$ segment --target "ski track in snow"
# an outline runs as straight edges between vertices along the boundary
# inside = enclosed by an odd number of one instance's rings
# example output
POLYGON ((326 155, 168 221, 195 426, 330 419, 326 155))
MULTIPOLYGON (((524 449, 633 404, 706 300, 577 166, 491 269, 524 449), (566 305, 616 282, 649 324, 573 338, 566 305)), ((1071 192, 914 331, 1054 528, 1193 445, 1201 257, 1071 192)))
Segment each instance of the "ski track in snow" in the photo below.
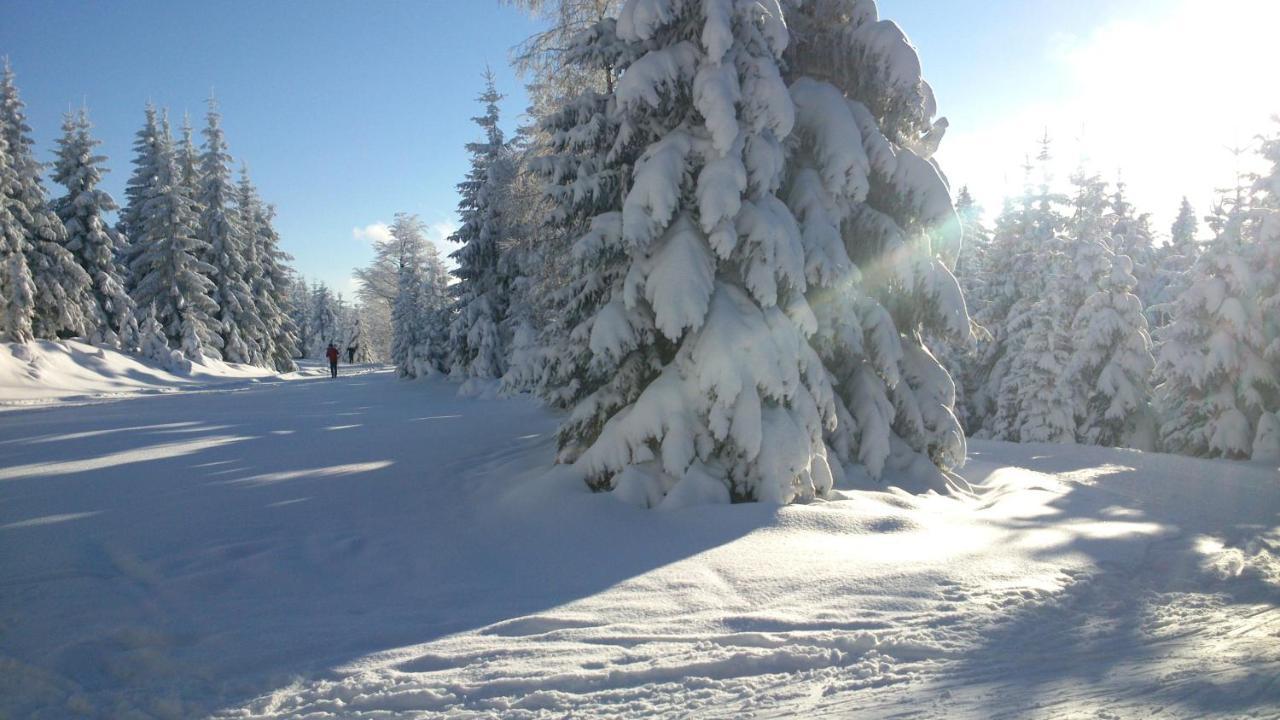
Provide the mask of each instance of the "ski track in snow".
POLYGON ((1280 717, 1280 481, 1275 468, 1089 448, 974 442, 966 478, 986 488, 975 501, 887 492, 847 492, 837 501, 801 506, 708 506, 668 512, 635 509, 552 472, 554 417, 525 400, 460 399, 447 381, 399 382, 382 369, 364 368, 334 380, 311 378, 0 413, 0 717, 63 718, 774 717, 1051 718, 1280 717))

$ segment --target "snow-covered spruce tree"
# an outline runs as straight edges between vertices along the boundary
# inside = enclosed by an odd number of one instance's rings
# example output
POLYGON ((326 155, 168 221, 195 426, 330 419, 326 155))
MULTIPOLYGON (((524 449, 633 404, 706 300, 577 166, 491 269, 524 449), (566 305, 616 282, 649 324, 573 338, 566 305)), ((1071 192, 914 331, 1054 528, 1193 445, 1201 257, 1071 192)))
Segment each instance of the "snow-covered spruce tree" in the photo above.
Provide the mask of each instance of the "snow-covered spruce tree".
POLYGON ((1110 271, 1101 281, 1099 290, 1089 297, 1077 313, 1073 327, 1073 356, 1069 375, 1074 385, 1083 396, 1077 404, 1077 438, 1081 443, 1154 450, 1156 445, 1154 419, 1150 406, 1150 376, 1154 366, 1151 341, 1141 302, 1133 292, 1137 284, 1132 274, 1132 263, 1127 256, 1111 254, 1108 249, 1110 271))
POLYGON ((456 311, 449 332, 449 365, 451 376, 460 379, 499 379, 505 373, 508 341, 502 331, 510 300, 510 278, 501 257, 507 234, 504 200, 514 173, 508 148, 500 128, 498 102, 502 97, 496 90, 492 73, 485 70, 486 89, 478 99, 485 107, 485 113, 473 119, 485 133, 482 141, 467 144, 473 163, 467 177, 458 187, 461 197, 457 211, 463 225, 448 239, 463 246, 449 255, 458 263, 452 274, 459 280, 452 286, 456 311))
MULTIPOLYGON (((143 208, 154 186, 160 170, 160 158, 162 141, 157 109, 150 103, 145 106, 145 125, 137 132, 133 145, 134 151, 133 172, 128 181, 124 193, 126 202, 120 212, 116 228, 130 245, 125 249, 121 260, 126 269, 130 266, 137 250, 132 243, 143 235, 143 208)), ((132 282, 127 286, 132 292, 132 282)))
POLYGON ((502 336, 508 339, 506 369, 501 379, 500 392, 506 396, 535 390, 544 363, 544 356, 538 344, 538 329, 545 321, 544 308, 539 304, 540 277, 549 243, 544 242, 555 236, 545 222, 550 208, 540 178, 532 169, 533 160, 545 151, 548 141, 538 124, 525 124, 518 128, 516 136, 509 146, 513 173, 505 194, 504 210, 507 221, 507 238, 500 256, 501 272, 509 278, 508 309, 503 321, 502 336))
POLYGON ((1257 246, 1248 238, 1248 198, 1240 182, 1235 193, 1225 197, 1208 220, 1214 236, 1190 272, 1190 285, 1172 304, 1172 321, 1158 333, 1156 404, 1161 416, 1160 437, 1163 450, 1195 456, 1248 458, 1267 397, 1275 391, 1277 379, 1264 355, 1266 342, 1264 322, 1259 306, 1261 278, 1254 265, 1258 259, 1257 246))
POLYGON ((608 18, 575 36, 562 59, 577 69, 573 76, 588 79, 587 85, 539 122, 546 144, 528 166, 541 180, 546 193, 548 213, 539 227, 540 266, 534 285, 542 320, 534 356, 525 359, 533 367, 517 368, 536 376, 527 380, 534 393, 556 408, 569 409, 591 395, 595 400, 592 412, 581 411, 561 427, 560 440, 569 458, 578 452, 578 438, 597 435, 605 420, 631 399, 620 389, 634 385, 635 371, 645 363, 640 352, 618 356, 591 352, 592 329, 599 310, 621 295, 628 260, 620 233, 609 230, 619 221, 623 197, 623 178, 644 148, 622 141, 613 90, 617 74, 644 50, 618 40, 615 20, 608 18), (608 384, 614 388, 596 392, 608 384))
POLYGON ((1071 387, 1071 404, 1075 414, 1076 440, 1088 444, 1154 449, 1154 426, 1148 407, 1149 390, 1148 379, 1154 364, 1142 303, 1134 293, 1136 285, 1129 256, 1113 253, 1111 245, 1123 246, 1124 240, 1113 235, 1118 223, 1107 206, 1106 186, 1099 178, 1080 172, 1073 179, 1076 193, 1067 230, 1074 261, 1069 286, 1078 290, 1054 298, 1073 312, 1071 328, 1071 357, 1064 380, 1071 387), (1077 297, 1086 296, 1077 304, 1077 297))
POLYGON ((104 214, 118 209, 112 197, 99 187, 103 171, 100 166, 107 159, 93 152, 99 142, 90 135, 91 125, 86 111, 82 109, 78 115, 66 114, 63 126, 63 134, 59 141, 53 180, 66 188, 66 195, 54 201, 54 208, 67 231, 67 247, 91 279, 87 333, 90 342, 130 352, 138 347, 138 328, 134 305, 125 288, 125 274, 118 257, 125 245, 124 239, 105 222, 104 214))
POLYGON ((15 199, 18 195, 18 178, 4 133, 0 133, 0 341, 23 343, 33 340, 32 319, 34 315, 35 289, 27 262, 25 222, 28 218, 25 206, 15 199))
POLYGON ((985 354, 984 394, 994 400, 993 412, 983 421, 983 436, 1018 442, 1073 442, 1074 422, 1071 391, 1064 379, 1070 356, 1070 328, 1075 309, 1083 302, 1065 301, 1082 293, 1076 278, 1077 266, 1070 254, 1065 231, 1067 219, 1059 209, 1067 198, 1053 192, 1049 173, 1050 143, 1046 137, 1038 157, 1041 179, 1038 188, 1033 188, 1030 179, 1034 166, 1029 162, 1026 169, 1028 181, 1020 212, 1005 226, 998 225, 992 265, 992 276, 1003 278, 1004 285, 989 309, 992 317, 983 319, 995 336, 985 354))
POLYGON ((400 377, 407 378, 417 377, 415 357, 414 353, 416 345, 418 325, 417 309, 418 305, 418 296, 422 288, 420 268, 415 263, 409 262, 401 265, 399 272, 399 288, 391 315, 392 334, 390 359, 400 377))
POLYGON ((392 362, 401 378, 425 377, 441 371, 447 358, 445 343, 449 334, 445 321, 448 304, 448 274, 434 245, 426 239, 426 229, 417 215, 398 213, 389 232, 397 252, 396 259, 398 278, 396 300, 392 307, 392 362))
POLYGON ((417 298, 417 309, 418 327, 414 353, 417 365, 417 376, 433 375, 446 370, 449 357, 449 334, 452 322, 452 300, 449 284, 450 274, 433 242, 427 241, 423 246, 421 269, 422 283, 417 298))
POLYGON ((323 357, 328 344, 338 342, 338 312, 335 298, 325 282, 319 282, 312 287, 310 296, 308 325, 311 331, 311 345, 308 356, 318 358, 323 357))
POLYGON ((1147 308, 1155 304, 1155 299, 1159 284, 1157 250, 1154 244, 1154 233, 1151 228, 1149 214, 1137 214, 1133 206, 1127 199, 1125 182, 1118 182, 1111 198, 1111 236, 1110 245, 1115 254, 1129 256, 1134 267, 1133 274, 1137 284, 1133 292, 1142 302, 1149 321, 1154 321, 1154 313, 1147 308))
POLYGON ((155 362, 163 368, 172 372, 185 374, 191 371, 191 361, 185 358, 182 352, 171 348, 165 333, 156 318, 153 308, 149 307, 145 311, 139 330, 139 355, 155 362))
POLYGON ((1001 212, 995 220, 990 242, 984 256, 987 272, 987 279, 972 297, 966 294, 966 302, 971 309, 975 324, 981 328, 968 372, 967 415, 967 429, 970 434, 985 437, 995 437, 999 391, 1013 359, 1009 351, 1009 337, 1018 330, 1008 321, 1025 302, 1030 291, 1016 281, 1028 278, 1035 266, 1030 255, 1029 235, 1024 232, 1029 211, 1029 190, 1019 205, 1006 197, 1001 212))
MULTIPOLYGON (((842 209, 864 204, 872 170, 865 156, 859 119, 876 129, 874 110, 860 116, 841 88, 797 75, 790 89, 779 71, 790 37, 781 6, 746 3, 626 3, 619 17, 616 35, 634 54, 618 79, 609 110, 618 127, 614 147, 637 147, 642 153, 624 176, 622 205, 596 214, 583 242, 617 252, 623 269, 621 290, 591 312, 589 349, 619 367, 613 378, 578 402, 562 436, 562 459, 572 459, 592 484, 652 505, 667 498, 717 497, 785 502, 827 493, 846 458, 857 464, 860 437, 851 425, 865 407, 835 396, 828 371, 809 340, 821 323, 807 296, 857 278, 836 218, 842 209), (847 454, 837 458, 825 443, 828 432, 847 454), (818 217, 823 197, 842 205, 818 217), (825 134, 823 112, 840 111, 825 134), (843 410, 851 427, 837 427, 843 410)), ((901 399, 916 397, 906 376, 927 368, 922 350, 891 358, 901 399)), ((822 53, 822 43, 840 41, 814 16, 807 53, 792 46, 797 73, 822 53)), ((884 459, 896 430, 894 402, 885 394, 883 403, 871 409, 878 417, 884 459)), ((890 310, 880 309, 876 330, 887 349, 902 350, 890 310)), ((849 334, 826 345, 833 358, 856 367, 849 334)), ((870 257, 886 249, 879 235, 862 244, 852 228, 849 243, 870 257)), ((894 148, 877 132, 886 155, 879 157, 892 178, 894 148)), ((928 162, 900 146, 897 159, 911 156, 941 184, 928 162)), ((882 59, 854 41, 868 69, 882 59)), ((907 240, 896 239, 907 266, 916 260, 907 240)), ((901 294, 903 315, 916 289, 914 283, 901 294)), ((920 178, 902 160, 904 184, 920 178)), ((904 401, 906 423, 930 413, 914 414, 904 401)), ((824 318, 850 314, 848 307, 831 310, 824 318)), ((913 91, 924 106, 917 70, 913 91)))
POLYGON ((200 259, 208 248, 197 236, 197 215, 192 201, 183 185, 174 149, 162 122, 157 159, 158 171, 141 211, 142 227, 141 235, 133 240, 131 271, 134 282, 132 294, 137 307, 151 307, 171 347, 180 349, 187 358, 198 363, 206 357, 219 358, 221 339, 217 331, 216 315, 218 308, 211 295, 214 289, 209 277, 214 269, 200 259))
MULTIPOLYGON (((991 241, 991 232, 983 225, 982 211, 966 187, 962 187, 957 195, 955 207, 960 226, 963 244, 953 273, 959 283, 971 318, 977 316, 985 303, 986 287, 988 282, 987 255, 991 241)), ((967 432, 971 430, 972 425, 969 415, 969 388, 974 387, 978 360, 979 343, 990 335, 978 325, 967 343, 958 344, 934 338, 926 338, 926 343, 935 354, 955 383, 955 415, 967 432)))
POLYGON ((593 313, 590 344, 593 355, 636 359, 617 378, 577 403, 568 425, 584 434, 561 438, 590 483, 652 506, 666 498, 714 497, 784 501, 824 494, 834 483, 822 435, 835 416, 830 383, 800 324, 815 324, 805 298, 804 250, 794 217, 776 195, 785 165, 782 141, 794 127, 795 108, 779 70, 787 35, 781 9, 733 3, 632 2, 622 6, 616 37, 645 51, 623 71, 612 98, 620 135, 643 150, 629 177, 621 208, 595 216, 592 231, 623 253, 626 271, 623 291, 593 313), (590 422, 604 405, 611 407, 602 425, 590 422))
MULTIPOLYGON (((1260 152, 1269 169, 1255 178, 1252 190, 1253 206, 1250 219, 1250 229, 1256 237, 1257 252, 1260 256, 1257 266, 1261 275, 1259 308, 1264 324, 1264 358, 1270 364, 1269 381, 1259 385, 1258 390, 1262 397, 1263 411, 1257 423, 1251 453, 1253 460, 1274 462, 1280 460, 1280 127, 1274 134, 1260 138, 1260 152)), ((1280 125, 1280 114, 1273 118, 1280 125)))
POLYGON ((213 298, 219 307, 215 317, 222 342, 222 357, 229 362, 266 365, 269 348, 260 344, 267 335, 255 303, 251 283, 257 281, 261 273, 261 266, 250 266, 246 258, 254 239, 246 231, 241 212, 236 204, 237 190, 231 179, 231 162, 216 102, 210 98, 204 135, 203 153, 198 158, 198 193, 195 200, 199 213, 197 235, 204 247, 203 260, 212 268, 213 298))
POLYGON ((946 119, 937 119, 932 91, 922 78, 919 58, 898 26, 878 19, 874 2, 836 1, 784 3, 793 38, 788 55, 790 93, 796 108, 796 130, 788 140, 788 173, 780 193, 798 222, 805 253, 805 274, 818 323, 813 339, 835 388, 837 423, 827 433, 831 448, 850 472, 880 478, 886 467, 909 486, 943 489, 953 481, 945 472, 964 463, 966 439, 954 413, 955 385, 923 339, 965 347, 971 340, 971 327, 959 286, 951 272, 961 249, 961 232, 946 180, 932 157, 946 129, 946 119))
POLYGON ((288 287, 287 311, 297 330, 298 343, 296 349, 296 357, 301 358, 312 357, 311 353, 313 349, 313 335, 311 323, 311 295, 310 286, 305 277, 298 275, 291 280, 288 287))
POLYGON ((274 228, 274 208, 263 203, 250 179, 247 168, 242 167, 236 191, 236 208, 245 238, 245 259, 257 322, 249 325, 250 333, 249 340, 259 348, 265 363, 279 371, 288 372, 296 369, 295 357, 299 347, 298 327, 289 309, 290 299, 288 295, 293 286, 292 273, 288 263, 292 258, 278 248, 279 238, 274 228))
POLYGON ((1170 227, 1170 242, 1157 249, 1156 266, 1152 304, 1147 311, 1152 320, 1153 327, 1159 328, 1167 324, 1171 318, 1172 303, 1189 285, 1190 271, 1200 254, 1200 247, 1197 240, 1198 224, 1194 209, 1188 199, 1183 197, 1175 222, 1170 227))
POLYGON ((992 301, 993 288, 1000 281, 992 275, 990 256, 992 252, 993 232, 983 220, 984 210, 963 187, 957 199, 956 207, 962 230, 963 245, 955 273, 965 298, 966 305, 974 326, 973 344, 964 352, 959 361, 959 377, 952 373, 957 386, 956 412, 968 435, 976 433, 981 426, 982 412, 976 408, 981 397, 983 350, 993 337, 991 331, 982 325, 980 319, 987 314, 987 309, 992 301))
POLYGON ((1071 260, 1066 253, 1066 238, 1058 234, 1043 239, 1038 259, 1046 265, 1046 290, 1027 310, 1027 316, 1010 320, 1025 325, 1007 375, 1001 385, 1000 408, 1009 422, 1005 439, 1021 442, 1071 443, 1075 440, 1074 394, 1066 379, 1071 356, 1070 307, 1056 298, 1074 287, 1072 275, 1067 268, 1071 260))
POLYGON ((364 321, 365 307, 363 303, 352 305, 348 310, 348 316, 345 323, 345 339, 343 349, 344 354, 354 348, 354 356, 350 361, 359 364, 375 362, 367 336, 364 331, 364 321))
MULTIPOLYGON (((40 175, 41 165, 34 157, 31 129, 26 122, 25 107, 19 96, 15 75, 6 59, 0 77, 0 132, 5 136, 9 165, 15 177, 8 185, 7 198, 23 239, 21 243, 33 291, 30 316, 31 333, 35 338, 48 339, 67 337, 84 332, 89 324, 93 305, 90 293, 90 278, 66 246, 67 236, 63 223, 49 207, 40 175)), ((20 306, 26 307, 23 289, 14 296, 20 306)), ((25 281, 20 279, 13 287, 22 287, 25 281)), ((21 277, 21 270, 15 270, 14 277, 21 277)), ((24 335, 24 329, 14 335, 24 335)), ((25 328, 25 320, 18 323, 25 328)))

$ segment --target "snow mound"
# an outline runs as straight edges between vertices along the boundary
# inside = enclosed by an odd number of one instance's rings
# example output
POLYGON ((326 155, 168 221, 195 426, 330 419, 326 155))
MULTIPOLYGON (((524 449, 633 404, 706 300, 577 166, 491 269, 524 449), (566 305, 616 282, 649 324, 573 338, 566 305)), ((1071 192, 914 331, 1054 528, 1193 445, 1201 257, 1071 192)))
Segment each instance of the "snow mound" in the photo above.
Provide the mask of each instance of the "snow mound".
POLYGON ((68 341, 36 341, 25 344, 0 343, 0 406, 30 405, 61 401, 105 399, 141 394, 168 392, 230 381, 251 381, 277 377, 274 371, 247 365, 232 364, 206 358, 203 362, 191 364, 190 372, 174 372, 150 360, 72 340, 68 341))

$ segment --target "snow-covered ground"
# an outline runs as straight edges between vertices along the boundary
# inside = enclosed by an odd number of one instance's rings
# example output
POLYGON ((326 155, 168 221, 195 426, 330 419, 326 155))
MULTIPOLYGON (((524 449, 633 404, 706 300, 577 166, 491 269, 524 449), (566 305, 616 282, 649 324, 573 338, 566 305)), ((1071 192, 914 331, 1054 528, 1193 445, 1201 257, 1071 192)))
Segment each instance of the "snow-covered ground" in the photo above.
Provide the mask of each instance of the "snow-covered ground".
POLYGON ((1280 717, 1280 478, 1275 467, 1073 447, 974 443, 966 478, 983 486, 978 499, 851 491, 836 501, 785 507, 746 505, 644 511, 550 473, 555 418, 526 400, 458 399, 455 386, 441 381, 400 382, 382 368, 345 369, 338 381, 307 376, 71 406, 55 405, 0 413, 0 717, 194 718, 583 717, 1280 717))

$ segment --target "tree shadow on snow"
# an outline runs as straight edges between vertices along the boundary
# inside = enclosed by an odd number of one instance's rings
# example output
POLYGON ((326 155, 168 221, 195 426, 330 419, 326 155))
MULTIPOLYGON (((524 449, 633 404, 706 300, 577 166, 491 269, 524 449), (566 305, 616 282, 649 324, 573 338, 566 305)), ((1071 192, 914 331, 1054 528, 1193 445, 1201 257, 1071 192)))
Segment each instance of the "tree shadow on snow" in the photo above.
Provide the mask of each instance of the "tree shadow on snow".
POLYGON ((617 507, 634 518, 628 533, 582 511, 591 496, 574 496, 562 507, 530 509, 530 519, 494 504, 522 465, 551 465, 554 419, 530 402, 457 400, 455 384, 371 382, 364 376, 304 380, 255 391, 167 395, 89 406, 0 413, 0 595, 0 619, 11 618, 5 654, 56 680, 48 694, 29 688, 0 701, 0 715, 60 717, 72 696, 88 696, 94 706, 193 717, 242 704, 303 677, 321 677, 354 659, 549 610, 727 542, 771 522, 776 509, 758 505, 690 519, 617 507))
MULTIPOLYGON (((1017 453, 1022 467, 1067 478, 1071 489, 1051 504, 1057 515, 1006 521, 1009 529, 1031 531, 1070 518, 1068 540, 1037 552, 1042 557, 1084 556, 1097 571, 1075 575, 1057 595, 1043 603, 1019 605, 987 632, 979 646, 960 655, 947 681, 993 689, 1010 717, 1071 701, 1083 685, 1096 706, 1122 713, 1160 707, 1182 717, 1280 708, 1280 653, 1272 639, 1280 619, 1280 577, 1264 577, 1236 561, 1260 550, 1280 556, 1280 488, 1275 477, 1247 464, 1204 461, 1165 455, 1134 454, 1141 472, 1116 460, 1122 453, 1069 446, 1000 446, 999 458, 1007 462, 1017 453), (1118 534, 1097 531, 1102 523, 1155 523, 1160 529, 1118 534), (1262 654, 1229 656, 1236 636, 1251 635, 1262 654), (1203 662, 1221 652, 1224 665, 1203 662)), ((982 460, 982 444, 975 453, 982 460)))

